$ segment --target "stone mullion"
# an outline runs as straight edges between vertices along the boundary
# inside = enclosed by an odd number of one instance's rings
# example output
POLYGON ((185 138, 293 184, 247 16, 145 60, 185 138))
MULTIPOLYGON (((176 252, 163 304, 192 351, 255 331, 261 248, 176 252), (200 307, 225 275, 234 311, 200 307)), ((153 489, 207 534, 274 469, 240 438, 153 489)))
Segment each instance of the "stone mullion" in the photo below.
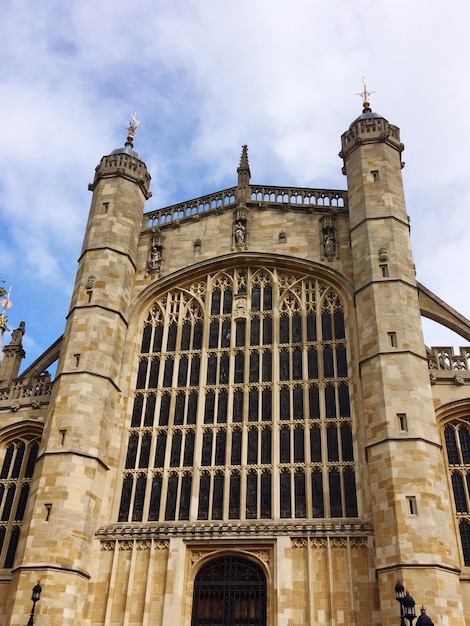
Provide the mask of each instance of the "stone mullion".
POLYGON ((278 274, 276 270, 273 277, 272 292, 272 360, 271 377, 272 399, 272 465, 273 469, 272 476, 272 513, 273 519, 280 519, 280 514, 280 422, 279 418, 280 412, 280 389, 281 387, 279 379, 279 329, 280 317, 278 304, 280 298, 279 293, 278 274))

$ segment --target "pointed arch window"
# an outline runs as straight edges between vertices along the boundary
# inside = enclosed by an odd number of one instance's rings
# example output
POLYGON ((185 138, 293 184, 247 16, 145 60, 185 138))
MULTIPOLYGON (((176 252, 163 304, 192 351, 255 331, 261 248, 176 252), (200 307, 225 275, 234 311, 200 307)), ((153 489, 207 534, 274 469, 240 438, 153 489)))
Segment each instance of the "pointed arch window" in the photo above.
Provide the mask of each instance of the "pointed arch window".
MULTIPOLYGON (((135 366, 135 390, 123 476, 119 521, 154 521, 358 517, 354 453, 354 424, 350 402, 347 339, 344 302, 337 290, 317 278, 271 268, 251 267, 214 272, 195 282, 175 287, 157 298, 143 321, 141 347, 135 366)), ((466 438, 461 438, 463 448, 470 450, 466 438)))
POLYGON ((39 437, 26 436, 9 441, 3 449, 0 474, 0 567, 9 569, 13 567, 19 538, 24 517, 39 446, 39 437))
POLYGON ((466 417, 448 422, 444 427, 443 436, 445 447, 447 464, 450 476, 451 494, 452 492, 455 513, 458 519, 461 549, 464 565, 470 567, 470 417, 466 417))

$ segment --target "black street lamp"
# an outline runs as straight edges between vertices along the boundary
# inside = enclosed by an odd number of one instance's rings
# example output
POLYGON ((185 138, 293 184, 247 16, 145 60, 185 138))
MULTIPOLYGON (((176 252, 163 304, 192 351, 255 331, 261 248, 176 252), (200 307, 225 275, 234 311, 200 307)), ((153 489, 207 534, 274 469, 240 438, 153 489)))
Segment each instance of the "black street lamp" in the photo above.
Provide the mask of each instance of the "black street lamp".
POLYGON ((421 614, 418 618, 415 626, 434 626, 434 625, 431 619, 426 613, 426 609, 423 605, 420 610, 421 610, 421 614))
MULTIPOLYGON (((409 620, 409 626, 412 626, 412 622, 416 618, 415 609, 415 602, 411 595, 406 591, 401 581, 397 581, 395 588, 396 599, 400 604, 400 626, 405 626, 405 619, 409 620)), ((426 614, 426 610, 424 606, 421 606, 421 615, 419 616, 415 626, 434 626, 433 622, 426 614)))
POLYGON ((37 601, 39 601, 42 589, 38 580, 38 583, 33 587, 31 599, 33 603, 31 613, 28 622, 27 626, 34 626, 34 620, 35 606, 37 601))
POLYGON ((411 595, 407 591, 402 601, 403 610, 404 616, 409 622, 409 626, 412 626, 412 621, 417 617, 414 610, 415 602, 411 595))
POLYGON ((400 603, 400 616, 401 620, 400 622, 400 626, 405 626, 404 613, 403 601, 405 597, 405 589, 403 585, 400 581, 397 581, 396 585, 395 586, 396 600, 400 603))

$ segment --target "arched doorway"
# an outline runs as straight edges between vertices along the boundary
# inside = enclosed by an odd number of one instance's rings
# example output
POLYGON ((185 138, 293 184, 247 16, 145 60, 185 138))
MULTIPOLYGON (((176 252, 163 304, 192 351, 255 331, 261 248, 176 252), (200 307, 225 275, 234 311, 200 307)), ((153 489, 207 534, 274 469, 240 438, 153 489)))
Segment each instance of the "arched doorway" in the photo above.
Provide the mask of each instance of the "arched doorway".
POLYGON ((191 626, 266 626, 266 609, 267 605, 266 578, 261 568, 251 561, 237 556, 226 556, 212 561, 202 567, 196 577, 194 585, 192 620, 191 626))

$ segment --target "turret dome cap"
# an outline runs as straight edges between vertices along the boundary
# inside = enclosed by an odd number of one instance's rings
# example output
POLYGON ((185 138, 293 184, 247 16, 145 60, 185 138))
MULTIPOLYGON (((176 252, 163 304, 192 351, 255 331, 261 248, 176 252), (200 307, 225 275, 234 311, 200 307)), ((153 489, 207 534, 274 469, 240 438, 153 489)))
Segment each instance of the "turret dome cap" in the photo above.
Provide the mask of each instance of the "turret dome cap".
POLYGON ((118 148, 112 151, 111 154, 113 155, 122 154, 126 154, 132 157, 136 158, 140 158, 138 153, 134 150, 133 151, 133 146, 132 142, 128 141, 127 140, 124 147, 118 148))
MULTIPOLYGON (((355 119, 350 125, 351 129, 357 122, 374 119, 383 119, 386 121, 384 117, 381 115, 372 111, 372 109, 368 106, 364 106, 364 108, 362 114, 355 119)), ((363 104, 368 105, 368 102, 363 104)))

